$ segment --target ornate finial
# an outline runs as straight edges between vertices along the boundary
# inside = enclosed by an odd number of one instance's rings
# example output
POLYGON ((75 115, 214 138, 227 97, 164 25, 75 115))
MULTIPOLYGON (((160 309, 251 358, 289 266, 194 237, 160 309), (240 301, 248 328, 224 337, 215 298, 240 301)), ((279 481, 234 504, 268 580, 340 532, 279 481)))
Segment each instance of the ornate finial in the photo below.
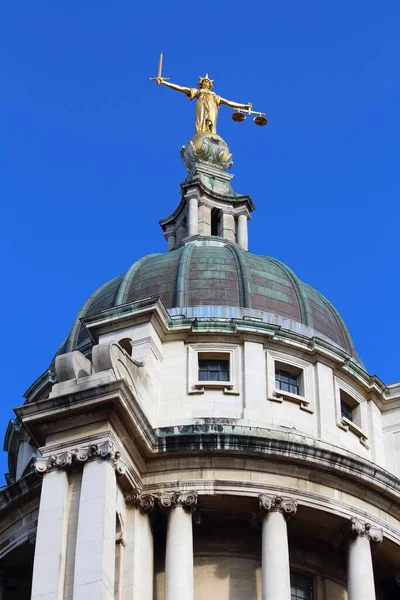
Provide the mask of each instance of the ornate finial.
POLYGON ((259 505, 261 510, 266 512, 279 511, 288 519, 292 517, 296 514, 298 505, 296 500, 290 498, 286 498, 279 496, 270 496, 262 493, 259 497, 259 505))

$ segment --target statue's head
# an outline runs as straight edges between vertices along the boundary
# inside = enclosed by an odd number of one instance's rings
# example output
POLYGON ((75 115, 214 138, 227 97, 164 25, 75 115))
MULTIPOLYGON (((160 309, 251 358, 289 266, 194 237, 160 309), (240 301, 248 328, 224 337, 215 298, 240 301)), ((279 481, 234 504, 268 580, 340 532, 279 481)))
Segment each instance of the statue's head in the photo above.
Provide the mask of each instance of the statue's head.
POLYGON ((205 77, 201 77, 199 78, 199 82, 198 84, 199 88, 208 89, 212 89, 213 85, 213 80, 209 79, 208 72, 205 77))

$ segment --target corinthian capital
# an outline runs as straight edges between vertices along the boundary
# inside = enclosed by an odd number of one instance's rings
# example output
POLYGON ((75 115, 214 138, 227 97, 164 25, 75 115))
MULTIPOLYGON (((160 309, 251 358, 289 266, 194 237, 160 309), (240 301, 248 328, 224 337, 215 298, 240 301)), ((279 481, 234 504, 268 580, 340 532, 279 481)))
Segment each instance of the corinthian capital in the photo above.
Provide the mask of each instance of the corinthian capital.
POLYGON ((262 493, 259 497, 259 504, 261 511, 270 512, 280 512, 288 519, 292 517, 296 514, 297 510, 297 501, 293 499, 289 498, 285 498, 280 496, 270 496, 262 493))
POLYGON ((126 467, 121 458, 121 452, 108 440, 103 442, 92 444, 86 447, 78 448, 73 451, 66 451, 44 458, 38 458, 35 463, 35 469, 38 475, 43 475, 50 471, 57 469, 70 469, 77 465, 86 463, 86 462, 100 459, 107 460, 112 464, 117 476, 123 475, 126 467))
POLYGON ((357 517, 352 517, 350 520, 350 533, 354 538, 358 536, 366 537, 370 541, 378 544, 383 541, 383 533, 382 529, 372 525, 370 522, 363 521, 357 517))
POLYGON ((161 493, 158 497, 158 501, 160 508, 165 509, 181 507, 188 511, 193 512, 196 506, 198 498, 198 495, 196 491, 183 492, 178 491, 170 493, 161 493))
POLYGON ((136 488, 135 488, 125 494, 125 501, 128 506, 132 506, 139 509, 143 513, 148 513, 152 511, 155 505, 156 496, 149 494, 142 494, 142 492, 136 488))

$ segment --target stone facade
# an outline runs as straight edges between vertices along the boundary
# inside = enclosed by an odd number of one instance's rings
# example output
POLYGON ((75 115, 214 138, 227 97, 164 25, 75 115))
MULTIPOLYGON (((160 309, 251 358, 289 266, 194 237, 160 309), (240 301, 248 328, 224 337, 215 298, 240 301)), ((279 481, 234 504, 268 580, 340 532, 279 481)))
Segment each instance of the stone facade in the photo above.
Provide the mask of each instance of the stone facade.
MULTIPOLYGON (((247 247, 245 227, 252 206, 248 197, 235 195, 224 170, 216 174, 214 166, 195 162, 183 187, 182 201, 175 213, 162 223, 172 255, 177 244, 184 248, 176 273, 172 305, 167 308, 158 294, 140 297, 140 281, 135 288, 137 267, 113 284, 115 298, 105 307, 91 299, 85 306, 68 339, 48 371, 32 384, 6 433, 10 471, 0 495, 0 600, 227 600, 392 600, 399 594, 400 541, 400 384, 388 386, 365 371, 341 319, 325 299, 318 313, 315 294, 291 278, 293 294, 300 296, 298 317, 249 307, 249 280, 242 255, 247 247), (209 289, 211 304, 187 303, 187 289, 203 278, 186 268, 198 248, 224 249, 235 262, 235 276, 241 281, 237 304, 218 303, 218 290, 209 289), (218 235, 209 236, 208 213, 218 205, 221 212, 218 235), (304 315, 315 309, 324 323, 322 306, 332 317, 324 334, 316 316, 312 326, 304 315), (233 205, 240 220, 231 220, 242 232, 227 233, 233 205), (136 289, 137 298, 128 300, 127 289, 136 289), (219 178, 216 192, 210 183, 219 178)), ((253 272, 253 293, 260 284, 253 272)))

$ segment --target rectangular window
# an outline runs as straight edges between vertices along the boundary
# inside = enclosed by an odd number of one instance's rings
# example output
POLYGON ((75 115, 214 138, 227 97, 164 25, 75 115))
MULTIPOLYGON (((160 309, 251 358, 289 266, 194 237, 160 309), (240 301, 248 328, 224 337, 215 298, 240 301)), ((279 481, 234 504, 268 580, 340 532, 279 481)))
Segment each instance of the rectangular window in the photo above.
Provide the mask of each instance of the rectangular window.
POLYGON ((199 358, 198 365, 199 363, 199 381, 218 382, 227 382, 230 380, 229 373, 229 360, 225 359, 205 359, 199 358))
POLYGON ((290 576, 291 582, 291 600, 313 600, 313 578, 309 577, 297 573, 291 572, 290 576))
POLYGON ((299 395, 299 379, 298 375, 289 372, 276 367, 275 374, 275 387, 280 390, 299 395))
POLYGON ((343 400, 341 399, 341 415, 342 419, 343 417, 351 421, 353 421, 353 411, 352 407, 343 400))

